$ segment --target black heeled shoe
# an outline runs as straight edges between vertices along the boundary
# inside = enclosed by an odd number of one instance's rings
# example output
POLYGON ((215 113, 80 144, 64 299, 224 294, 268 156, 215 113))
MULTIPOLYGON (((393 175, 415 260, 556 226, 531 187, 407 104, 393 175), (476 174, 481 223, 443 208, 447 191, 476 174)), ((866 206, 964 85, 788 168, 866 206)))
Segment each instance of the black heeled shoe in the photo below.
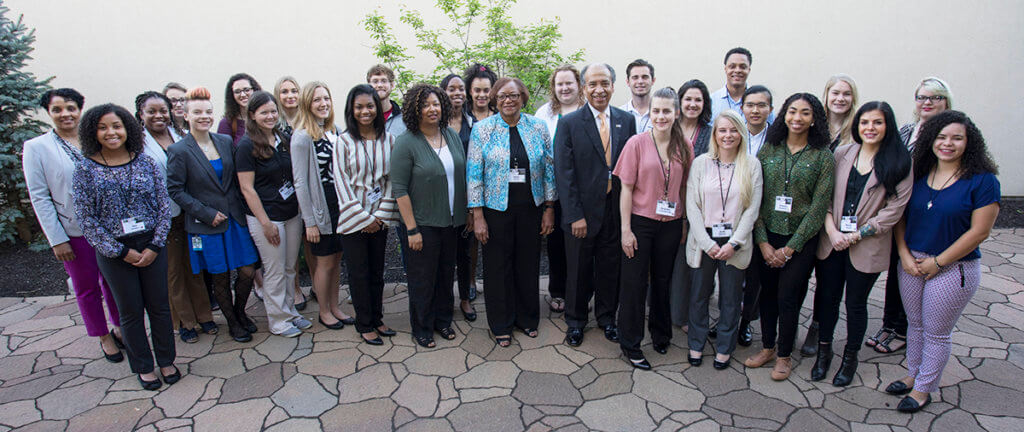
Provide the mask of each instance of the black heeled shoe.
POLYGON ((111 331, 110 334, 112 337, 114 341, 116 346, 120 349, 126 349, 126 346, 123 340, 120 336, 115 333, 111 331))
POLYGON ((120 348, 116 353, 112 354, 108 354, 103 348, 102 341, 100 345, 101 347, 101 351, 108 362, 115 363, 119 363, 124 361, 124 356, 120 348))
POLYGON ((475 310, 472 306, 472 304, 470 304, 471 311, 468 312, 460 305, 459 309, 466 321, 472 322, 477 319, 477 314, 475 310))
POLYGON ((703 357, 697 357, 695 358, 688 355, 687 358, 688 361, 691 366, 697 367, 701 366, 703 361, 703 357))
POLYGON ((162 386, 162 382, 159 378, 152 381, 148 381, 144 380, 141 376, 137 374, 137 378, 143 389, 147 390, 154 391, 158 389, 162 386))
POLYGON ((814 356, 817 352, 819 336, 819 324, 817 321, 813 321, 809 327, 804 343, 800 349, 801 354, 806 357, 814 356))
POLYGON ((852 381, 856 373, 859 362, 858 357, 858 351, 853 351, 846 349, 844 353, 841 365, 833 380, 833 385, 839 387, 844 387, 849 385, 852 381))
POLYGON ((162 375, 163 380, 167 385, 171 385, 179 381, 182 376, 179 369, 175 365, 171 365, 175 368, 175 372, 169 375, 162 375))
POLYGON ((658 353, 663 355, 667 353, 670 344, 668 343, 655 343, 651 345, 653 345, 653 349, 658 353))
POLYGON ((917 412, 921 410, 932 402, 931 394, 928 394, 924 403, 919 403, 912 397, 908 395, 901 400, 897 406, 897 410, 900 412, 909 413, 913 413, 917 412))
POLYGON ((382 339, 379 335, 373 339, 366 339, 365 337, 361 336, 360 336, 363 341, 364 342, 370 345, 379 346, 384 344, 384 343, 382 339))
POLYGON ((302 301, 298 303, 294 303, 294 306, 297 311, 303 311, 306 309, 308 300, 304 293, 303 295, 302 293, 302 301))
POLYGON ((323 319, 318 316, 318 320, 320 324, 321 324, 326 328, 334 330, 343 329, 345 325, 341 320, 339 320, 332 324, 328 324, 323 321, 323 319))
POLYGON ((642 370, 649 370, 653 367, 642 354, 636 358, 632 357, 627 353, 624 350, 623 353, 626 357, 629 364, 634 368, 642 370))
POLYGON ((396 331, 390 328, 386 328, 386 330, 380 330, 379 327, 376 331, 380 336, 387 337, 392 337, 396 335, 397 333, 396 331))
POLYGON ((891 383, 886 387, 885 392, 894 395, 904 395, 910 393, 912 390, 912 386, 909 386, 901 380, 898 380, 891 383))
POLYGON ((713 364, 714 369, 719 370, 724 370, 728 368, 730 364, 732 356, 730 355, 731 356, 724 361, 721 361, 717 360, 717 357, 714 359, 713 364))
POLYGON ((812 367, 810 378, 813 381, 820 381, 825 378, 829 370, 833 355, 831 344, 819 344, 815 363, 812 367))

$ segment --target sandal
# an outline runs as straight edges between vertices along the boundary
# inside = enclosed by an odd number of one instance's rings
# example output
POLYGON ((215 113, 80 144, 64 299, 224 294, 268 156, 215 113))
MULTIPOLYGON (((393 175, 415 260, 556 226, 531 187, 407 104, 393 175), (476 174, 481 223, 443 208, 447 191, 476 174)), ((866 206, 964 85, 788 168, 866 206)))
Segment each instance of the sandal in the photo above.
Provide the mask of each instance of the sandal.
POLYGON ((511 344, 511 336, 496 336, 495 339, 496 344, 500 347, 505 348, 509 347, 511 344))
POLYGON ((533 328, 527 328, 517 327, 518 331, 519 330, 527 336, 531 338, 535 338, 539 335, 537 329, 533 328))
POLYGON ((889 334, 895 333, 893 329, 882 327, 878 331, 875 335, 867 338, 864 343, 865 346, 872 347, 876 346, 879 341, 887 338, 889 334))
POLYGON ((565 304, 565 300, 562 298, 554 297, 549 299, 549 308, 551 312, 560 313, 564 312, 565 304))
POLYGON ((413 338, 418 345, 425 348, 433 348, 437 346, 434 341, 430 336, 425 337, 413 336, 413 338))
POLYGON ((449 327, 441 329, 437 330, 436 330, 444 339, 448 340, 452 340, 456 338, 456 334, 454 330, 450 327, 449 327))
POLYGON ((874 350, 879 353, 888 354, 896 352, 906 348, 906 337, 897 335, 895 332, 891 332, 885 339, 879 340, 877 344, 874 346, 874 350), (899 346, 894 348, 889 345, 894 341, 899 341, 903 343, 899 346))

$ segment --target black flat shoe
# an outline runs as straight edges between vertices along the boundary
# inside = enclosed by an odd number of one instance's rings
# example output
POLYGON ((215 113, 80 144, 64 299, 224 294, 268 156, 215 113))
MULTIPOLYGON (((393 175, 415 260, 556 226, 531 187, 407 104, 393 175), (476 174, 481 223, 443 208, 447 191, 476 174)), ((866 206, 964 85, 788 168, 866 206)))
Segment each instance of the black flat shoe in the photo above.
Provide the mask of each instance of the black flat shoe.
POLYGON ((654 343, 653 345, 653 349, 658 353, 663 355, 667 353, 670 343, 654 343))
POLYGON ((154 391, 158 389, 162 386, 162 382, 159 378, 155 380, 151 381, 147 381, 142 378, 141 375, 137 375, 137 378, 143 389, 147 390, 154 391))
POLYGON ((614 342, 619 342, 619 336, 617 328, 615 324, 610 324, 603 327, 604 335, 607 340, 614 342))
POLYGON ((163 380, 167 385, 171 385, 179 381, 182 376, 179 369, 175 366, 171 365, 175 368, 175 372, 169 375, 164 375, 163 380))
POLYGON ((741 325, 738 334, 738 338, 737 342, 739 346, 747 347, 751 345, 753 337, 750 327, 749 323, 744 323, 746 324, 741 325))
POLYGON ((912 390, 912 386, 909 386, 902 381, 898 380, 891 383, 885 388, 885 392, 894 395, 904 395, 910 393, 912 390))
POLYGON ((381 336, 386 337, 390 337, 394 336, 398 333, 397 332, 390 328, 385 329, 387 330, 383 330, 377 329, 376 332, 381 336))
POLYGON ((318 321, 326 328, 334 330, 343 329, 345 325, 342 321, 339 320, 332 324, 329 324, 325 323, 318 315, 318 321))
POLYGON ((123 353, 119 350, 113 354, 108 354, 104 349, 101 342, 101 352, 103 352, 105 358, 108 362, 115 363, 119 363, 124 361, 124 357, 123 353))
POLYGON ((703 357, 698 357, 694 358, 688 356, 687 359, 690 365, 697 367, 701 366, 703 361, 703 357))
POLYGON ((719 370, 724 370, 728 368, 730 364, 731 360, 731 355, 729 358, 724 361, 720 361, 716 359, 713 361, 713 365, 714 369, 719 370))
POLYGON ((477 314, 475 311, 471 312, 466 312, 465 310, 461 310, 461 307, 460 309, 462 313, 462 314, 466 321, 473 322, 477 319, 477 314))
POLYGON ((929 394, 924 402, 920 404, 912 397, 908 395, 902 399, 899 403, 897 407, 897 411, 907 413, 914 413, 919 411, 930 404, 932 401, 931 395, 929 394))
POLYGON ((126 346, 122 338, 115 333, 113 332, 109 332, 112 337, 114 341, 116 346, 120 349, 126 349, 126 346))
POLYGON ((355 325, 356 323, 356 319, 353 317, 349 317, 344 319, 339 319, 340 321, 346 325, 355 325))
POLYGON ((436 331, 445 339, 448 340, 452 340, 456 338, 456 332, 450 327, 440 329, 436 331))
POLYGON ((373 339, 366 339, 365 337, 361 337, 365 343, 376 346, 383 345, 384 343, 381 337, 379 336, 378 336, 373 339))
POLYGON ((570 346, 577 347, 581 345, 584 336, 581 328, 577 327, 571 327, 566 331, 565 342, 570 346))
POLYGON ((299 311, 303 311, 306 309, 307 305, 307 299, 305 295, 303 293, 302 298, 304 299, 300 302, 294 304, 296 310, 299 311))

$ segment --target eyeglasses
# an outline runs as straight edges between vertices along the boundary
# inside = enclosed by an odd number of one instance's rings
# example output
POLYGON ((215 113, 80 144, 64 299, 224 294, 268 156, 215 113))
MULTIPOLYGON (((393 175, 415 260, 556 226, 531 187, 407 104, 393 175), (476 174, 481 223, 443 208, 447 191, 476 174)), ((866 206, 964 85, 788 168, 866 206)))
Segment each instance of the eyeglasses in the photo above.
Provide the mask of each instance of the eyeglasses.
POLYGON ((247 87, 246 88, 238 89, 234 89, 232 94, 239 95, 251 93, 255 90, 251 87, 247 87))
POLYGON ((762 103, 746 103, 742 106, 745 108, 751 109, 756 108, 761 109, 765 109, 769 107, 769 103, 760 102, 762 103))
POLYGON ((509 100, 514 102, 519 100, 521 96, 519 93, 513 93, 509 94, 498 94, 495 99, 499 102, 506 101, 504 100, 509 100))
POLYGON ((935 103, 943 101, 947 99, 945 96, 940 95, 928 96, 919 95, 915 97, 917 102, 923 103, 929 101, 935 103))
POLYGON ((181 104, 186 102, 186 98, 170 98, 169 100, 171 101, 172 105, 176 105, 181 104))

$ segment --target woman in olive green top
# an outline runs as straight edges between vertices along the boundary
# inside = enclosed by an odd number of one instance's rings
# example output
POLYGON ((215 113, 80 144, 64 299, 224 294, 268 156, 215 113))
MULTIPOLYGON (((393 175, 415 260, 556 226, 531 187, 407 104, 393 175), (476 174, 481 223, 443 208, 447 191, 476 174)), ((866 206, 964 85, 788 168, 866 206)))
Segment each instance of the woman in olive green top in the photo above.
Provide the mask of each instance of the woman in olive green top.
POLYGON ((755 262, 761 265, 760 314, 764 349, 744 362, 747 367, 759 367, 778 357, 771 375, 774 380, 786 380, 792 369, 791 355, 798 324, 800 308, 806 294, 808 280, 813 267, 818 235, 832 199, 834 160, 829 148, 828 125, 822 104, 814 95, 799 92, 789 97, 779 111, 785 120, 771 125, 766 138, 766 144, 757 155, 763 169, 764 189, 760 212, 754 228, 755 262))
POLYGON ((391 177, 393 194, 397 201, 403 222, 407 230, 408 266, 409 309, 413 338, 421 346, 428 348, 435 347, 433 336, 435 331, 448 341, 457 337, 451 326, 453 311, 453 281, 456 259, 457 237, 463 230, 467 220, 466 155, 458 134, 448 127, 448 119, 453 114, 448 96, 440 88, 425 84, 416 84, 405 93, 403 120, 408 130, 396 139, 391 158, 391 177))

